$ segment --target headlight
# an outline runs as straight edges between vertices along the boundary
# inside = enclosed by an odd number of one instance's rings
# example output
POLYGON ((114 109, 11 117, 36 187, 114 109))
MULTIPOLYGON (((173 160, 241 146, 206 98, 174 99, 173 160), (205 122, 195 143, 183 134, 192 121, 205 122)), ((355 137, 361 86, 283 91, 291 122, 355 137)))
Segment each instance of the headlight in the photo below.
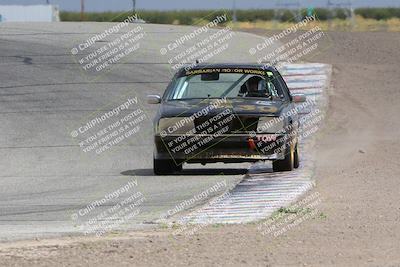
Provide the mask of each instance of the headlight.
POLYGON ((195 126, 194 127, 194 122, 188 117, 176 117, 172 118, 161 118, 158 123, 158 129, 156 129, 156 132, 164 135, 173 134, 184 134, 194 130, 195 126))
POLYGON ((284 123, 284 119, 279 117, 260 117, 258 122, 257 129, 257 133, 283 133, 284 131, 285 124, 284 123))

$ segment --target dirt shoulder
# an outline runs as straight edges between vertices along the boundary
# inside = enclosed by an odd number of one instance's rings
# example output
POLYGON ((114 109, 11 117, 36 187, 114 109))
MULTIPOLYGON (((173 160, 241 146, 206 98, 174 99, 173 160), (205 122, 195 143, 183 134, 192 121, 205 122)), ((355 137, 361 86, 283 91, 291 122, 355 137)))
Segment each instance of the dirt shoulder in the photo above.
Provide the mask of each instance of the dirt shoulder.
MULTIPOLYGON (((314 191, 320 193, 322 200, 319 208, 325 215, 310 218, 279 237, 262 236, 256 224, 229 226, 209 226, 188 237, 182 236, 172 237, 169 230, 142 232, 133 232, 128 235, 117 235, 102 239, 75 238, 44 242, 37 241, 0 245, 0 266, 185 266, 189 265, 206 266, 237 265, 262 266, 300 265, 319 266, 333 265, 340 266, 400 266, 400 197, 399 193, 400 121, 397 117, 400 112, 399 97, 400 71, 399 67, 400 53, 398 49, 400 34, 375 32, 360 33, 334 32, 329 34, 334 44, 330 49, 310 60, 333 64, 334 68, 328 115, 318 143, 318 155, 316 177, 317 185, 314 191)), ((266 34, 261 31, 254 31, 259 34, 266 34)))

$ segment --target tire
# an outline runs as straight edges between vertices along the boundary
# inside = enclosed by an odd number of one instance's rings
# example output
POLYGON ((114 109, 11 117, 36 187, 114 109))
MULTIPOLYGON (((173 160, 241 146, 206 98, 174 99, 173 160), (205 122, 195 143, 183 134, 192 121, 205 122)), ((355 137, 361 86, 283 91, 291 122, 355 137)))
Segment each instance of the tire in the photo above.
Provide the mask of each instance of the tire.
POLYGON ((298 168, 300 164, 299 165, 300 161, 299 156, 298 146, 296 143, 296 147, 294 153, 294 168, 298 169, 296 168, 298 168))
POLYGON ((177 165, 174 161, 175 160, 167 160, 153 159, 153 170, 154 174, 159 175, 165 175, 172 174, 177 171, 181 171, 182 169, 182 164, 177 165))
POLYGON ((274 172, 291 171, 294 169, 295 161, 295 150, 291 147, 293 146, 290 146, 285 150, 290 152, 285 154, 285 158, 282 160, 277 160, 273 161, 273 170, 274 172))

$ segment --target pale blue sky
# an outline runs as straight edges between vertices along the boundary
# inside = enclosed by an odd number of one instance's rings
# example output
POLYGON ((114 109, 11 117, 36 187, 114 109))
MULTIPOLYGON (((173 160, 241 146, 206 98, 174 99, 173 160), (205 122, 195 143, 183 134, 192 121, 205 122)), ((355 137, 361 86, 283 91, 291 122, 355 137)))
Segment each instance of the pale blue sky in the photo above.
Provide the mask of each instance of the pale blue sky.
MULTIPOLYGON (((138 9, 168 10, 173 9, 204 9, 227 8, 231 8, 232 6, 233 0, 154 0, 136 0, 138 9)), ((110 10, 115 11, 119 11, 131 9, 132 4, 132 0, 86 0, 86 11, 106 11, 110 10)), ((253 8, 274 8, 276 1, 274 0, 236 0, 238 8, 248 9, 253 8)), ((400 7, 400 0, 353 0, 354 7, 383 6, 391 6, 400 7)), ((49 0, 51 3, 59 5, 62 10, 74 10, 76 11, 80 9, 80 0, 49 0)), ((0 4, 42 4, 46 3, 46 0, 0 0, 0 4)), ((299 0, 304 7, 311 6, 326 6, 327 0, 299 0)), ((330 0, 334 2, 345 2, 348 0, 330 0)))

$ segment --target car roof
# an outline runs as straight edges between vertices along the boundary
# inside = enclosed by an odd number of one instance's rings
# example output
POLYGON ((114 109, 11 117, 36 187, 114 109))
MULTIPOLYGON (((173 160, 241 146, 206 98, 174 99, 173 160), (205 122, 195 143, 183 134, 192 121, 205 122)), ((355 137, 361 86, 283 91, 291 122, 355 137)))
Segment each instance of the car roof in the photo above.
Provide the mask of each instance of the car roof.
MULTIPOLYGON (((190 66, 190 69, 195 70, 201 69, 220 68, 231 68, 252 69, 256 69, 263 70, 276 71, 276 68, 272 66, 266 64, 248 63, 239 63, 241 64, 235 63, 199 63, 194 66, 190 66)), ((187 66, 180 68, 179 72, 185 71, 187 67, 187 66)))

